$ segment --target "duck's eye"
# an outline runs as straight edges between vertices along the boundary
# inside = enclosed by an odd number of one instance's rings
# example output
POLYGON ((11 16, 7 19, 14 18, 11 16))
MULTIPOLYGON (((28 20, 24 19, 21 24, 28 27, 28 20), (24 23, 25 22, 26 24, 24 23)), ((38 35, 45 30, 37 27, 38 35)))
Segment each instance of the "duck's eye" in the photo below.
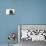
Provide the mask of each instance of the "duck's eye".
POLYGON ((13 9, 6 9, 6 15, 14 15, 15 14, 15 10, 13 9))

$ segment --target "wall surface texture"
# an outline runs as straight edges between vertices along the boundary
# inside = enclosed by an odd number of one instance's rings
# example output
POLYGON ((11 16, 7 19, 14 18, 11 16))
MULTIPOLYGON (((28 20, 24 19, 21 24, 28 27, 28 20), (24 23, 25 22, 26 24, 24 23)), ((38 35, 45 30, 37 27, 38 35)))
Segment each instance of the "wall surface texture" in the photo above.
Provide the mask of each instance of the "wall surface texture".
MULTIPOLYGON (((46 24, 46 0, 0 0, 0 44, 7 44, 8 43, 8 39, 7 39, 9 32, 16 32, 17 35, 18 30, 17 29, 17 25, 20 24, 46 24), (5 12, 5 10, 8 8, 12 8, 16 10, 16 14, 13 16, 7 16, 5 12)), ((16 44, 17 42, 18 37, 16 40, 16 44)))

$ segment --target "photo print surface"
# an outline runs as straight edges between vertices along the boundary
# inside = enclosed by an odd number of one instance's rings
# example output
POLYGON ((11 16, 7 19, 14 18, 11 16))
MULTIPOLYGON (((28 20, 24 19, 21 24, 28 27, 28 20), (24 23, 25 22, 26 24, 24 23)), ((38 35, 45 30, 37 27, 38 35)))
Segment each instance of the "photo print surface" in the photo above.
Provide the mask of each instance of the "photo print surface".
MULTIPOLYGON (((20 25, 22 24, 19 25, 20 29, 19 31, 20 31, 20 39, 22 40, 26 40, 37 41, 46 41, 46 25, 33 25, 29 24, 31 25, 25 25, 27 24, 23 25, 25 24, 20 25)), ((18 32, 18 33, 19 33, 19 32, 18 32)))

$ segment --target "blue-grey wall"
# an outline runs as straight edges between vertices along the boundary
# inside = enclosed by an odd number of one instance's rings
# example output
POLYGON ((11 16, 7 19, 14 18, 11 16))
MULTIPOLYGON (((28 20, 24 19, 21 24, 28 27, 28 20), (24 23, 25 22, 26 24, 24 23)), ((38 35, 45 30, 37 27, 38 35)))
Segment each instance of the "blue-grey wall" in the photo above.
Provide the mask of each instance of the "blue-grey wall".
MULTIPOLYGON (((17 29, 17 24, 46 24, 46 0, 1 0, 0 3, 0 44, 3 43, 8 43, 8 39, 7 39, 9 32, 16 32, 16 34, 18 30, 17 29), (8 16, 5 14, 5 10, 8 8, 14 8, 16 11, 16 15, 12 16, 8 16)), ((17 43, 17 40, 16 41, 17 43)))

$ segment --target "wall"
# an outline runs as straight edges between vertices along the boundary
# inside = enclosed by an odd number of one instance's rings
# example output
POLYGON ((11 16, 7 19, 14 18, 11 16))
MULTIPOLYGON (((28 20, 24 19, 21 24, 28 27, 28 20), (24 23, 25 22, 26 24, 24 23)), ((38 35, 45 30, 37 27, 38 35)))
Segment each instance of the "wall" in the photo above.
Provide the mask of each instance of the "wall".
MULTIPOLYGON (((8 37, 9 32, 17 32, 15 33, 19 32, 17 30, 17 24, 46 24, 46 0, 0 0, 0 44, 7 44, 8 42, 7 35, 8 37), (7 9, 8 8, 14 8, 16 11, 16 15, 12 16, 7 16, 5 13, 5 9, 7 9)), ((17 40, 16 41, 17 43, 17 40)))

